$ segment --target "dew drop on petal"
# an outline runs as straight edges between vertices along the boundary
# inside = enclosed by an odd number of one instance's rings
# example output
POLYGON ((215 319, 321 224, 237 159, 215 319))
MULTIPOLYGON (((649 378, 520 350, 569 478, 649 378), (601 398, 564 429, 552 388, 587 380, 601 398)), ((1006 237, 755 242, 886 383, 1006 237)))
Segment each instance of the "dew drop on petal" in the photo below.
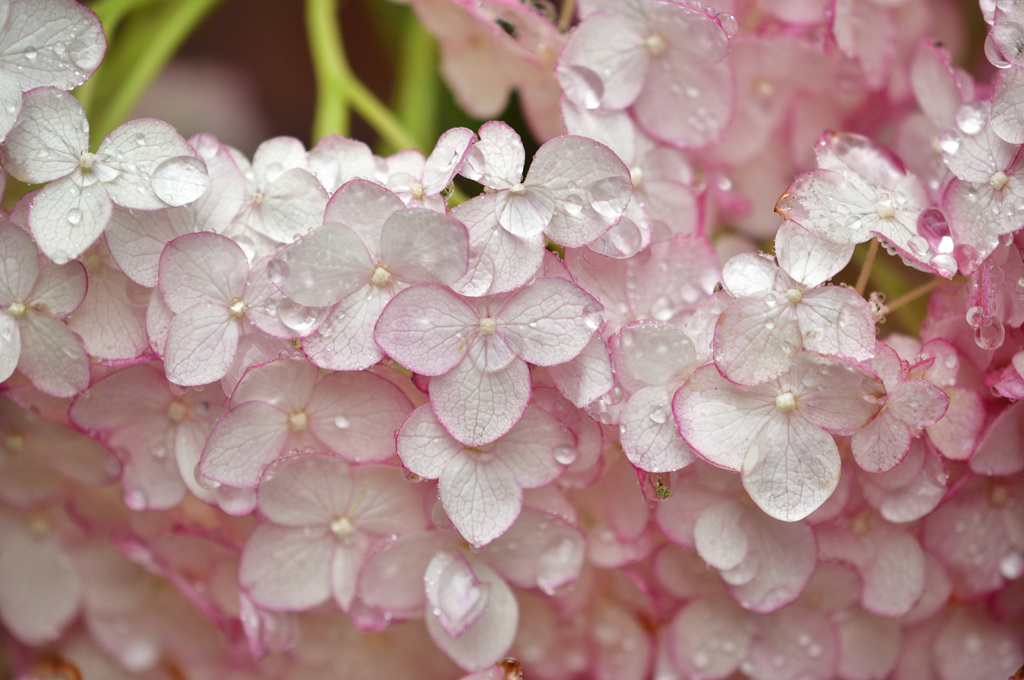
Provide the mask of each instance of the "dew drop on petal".
POLYGON ((68 50, 68 55, 73 65, 81 71, 90 72, 98 67, 105 53, 106 45, 86 32, 80 35, 73 40, 68 50))
POLYGON ((69 223, 73 225, 77 225, 81 222, 83 215, 81 210, 77 208, 71 208, 66 214, 66 218, 69 223))
POLYGON ((964 104, 958 109, 955 119, 957 127, 965 133, 970 135, 977 134, 984 126, 987 120, 987 112, 983 103, 977 101, 973 101, 964 104))
POLYGON ((558 71, 560 84, 568 97, 578 104, 587 109, 595 109, 599 107, 603 95, 604 85, 599 75, 594 71, 586 67, 575 65, 571 65, 558 71))
POLYGON ((967 310, 965 318, 968 324, 974 328, 980 327, 984 321, 985 317, 983 309, 979 306, 973 306, 967 310))
POLYGON ((579 217, 583 209, 583 200, 577 195, 568 195, 562 205, 562 206, 565 213, 574 218, 579 217))
POLYGON ((612 220, 618 219, 626 203, 622 199, 627 195, 629 185, 615 178, 606 178, 589 186, 587 190, 587 196, 591 206, 595 211, 607 219, 612 220))
POLYGON ((941 253, 932 257, 929 263, 940 275, 951 278, 957 271, 958 266, 956 260, 949 254, 941 253))
POLYGON ((668 417, 668 409, 663 407, 655 410, 651 412, 649 416, 650 420, 657 424, 663 424, 667 421, 668 417))
POLYGON ((563 465, 571 465, 578 458, 578 450, 573 446, 557 446, 554 451, 553 456, 556 462, 563 465))
POLYGON ((995 317, 989 317, 983 321, 980 325, 975 328, 975 339, 976 343, 980 348, 988 350, 993 350, 998 348, 1002 345, 1005 338, 1005 330, 1003 325, 999 319, 995 317))
POLYGON ((209 178, 205 164, 198 159, 191 156, 178 156, 167 160, 157 166, 152 175, 152 182, 153 190, 160 199, 171 206, 181 206, 192 202, 199 198, 206 190, 209 178))
POLYGON ((32 48, 28 48, 24 53, 24 55, 28 60, 32 61, 36 59, 38 55, 38 51, 32 48))
POLYGON ((1017 551, 1012 551, 1000 560, 999 567, 1000 574, 1005 578, 1009 580, 1015 580, 1024 575, 1024 555, 1017 551))
POLYGON ((346 429, 351 426, 351 421, 346 415, 342 414, 338 414, 333 421, 335 427, 342 430, 346 429))
POLYGON ((599 303, 593 302, 585 306, 583 310, 583 322, 586 327, 591 330, 597 330, 601 323, 603 308, 599 303))
POLYGON ((268 262, 267 268, 268 278, 275 287, 282 289, 290 273, 290 268, 285 258, 280 256, 268 262))
POLYGON ((700 669, 704 669, 708 667, 711 661, 709 656, 706 652, 698 651, 693 654, 692 661, 695 668, 700 669))
POLYGON ((960 146, 960 137, 959 133, 953 130, 949 130, 939 135, 938 140, 939 147, 944 153, 952 155, 958 151, 960 146))
POLYGON ((304 333, 312 329, 316 322, 317 317, 315 309, 298 304, 290 300, 286 299, 277 304, 276 313, 278 318, 284 326, 298 333, 304 333))

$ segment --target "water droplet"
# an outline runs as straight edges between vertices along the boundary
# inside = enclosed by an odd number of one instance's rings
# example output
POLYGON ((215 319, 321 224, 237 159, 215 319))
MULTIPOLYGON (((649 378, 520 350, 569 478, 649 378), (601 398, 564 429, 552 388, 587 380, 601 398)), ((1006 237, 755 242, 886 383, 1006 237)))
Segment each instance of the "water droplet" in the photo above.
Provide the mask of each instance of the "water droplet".
POLYGON ((628 202, 632 184, 619 178, 612 177, 603 179, 590 185, 587 189, 587 197, 591 207, 605 219, 612 221, 619 219, 628 202))
POLYGON ((146 138, 144 134, 140 133, 135 135, 134 141, 137 146, 143 146, 146 142, 146 138))
POLYGON ((571 65, 557 69, 559 83, 568 97, 577 104, 587 109, 594 109, 599 108, 604 89, 604 84, 598 73, 586 67, 577 65, 571 65))
POLYGON ((824 651, 823 646, 817 643, 813 643, 807 647, 807 653, 810 658, 816 659, 821 657, 824 651))
POLYGON ((152 177, 153 190, 160 199, 171 206, 181 206, 192 202, 199 198, 206 190, 209 178, 205 164, 199 159, 189 156, 178 156, 162 162, 154 171, 152 177))
POLYGON ((939 147, 944 153, 952 155, 956 153, 960 146, 960 134, 953 130, 949 130, 939 135, 938 140, 939 147))
POLYGON ((663 424, 667 421, 668 417, 668 408, 662 407, 651 412, 649 416, 650 420, 657 424, 663 424))
POLYGON ((77 225, 81 222, 83 215, 82 211, 77 208, 71 208, 66 214, 66 218, 69 223, 73 225, 77 225))
POLYGON ((343 430, 349 428, 351 424, 350 419, 346 415, 342 414, 338 414, 333 421, 335 427, 343 430))
POLYGON ((973 101, 964 104, 958 110, 955 118, 957 127, 966 134, 973 135, 981 131, 987 121, 988 114, 984 104, 978 101, 973 101))
POLYGON ((983 321, 981 325, 975 328, 975 339, 976 343, 980 348, 988 350, 993 350, 998 348, 1002 345, 1005 338, 1005 330, 1003 325, 999 319, 995 317, 989 317, 983 321))
POLYGON ((555 461, 562 465, 571 465, 578 458, 578 451, 576 447, 572 446, 558 446, 555 449, 553 454, 555 461))
POLYGON ((981 326, 985 319, 984 310, 979 306, 973 306, 967 310, 965 317, 968 324, 974 328, 977 328, 981 326))
POLYGON ((88 73, 96 69, 99 65, 104 55, 106 47, 105 41, 96 39, 90 32, 86 31, 81 34, 72 41, 68 49, 68 57, 77 70, 88 73))
POLYGON ((598 302, 593 302, 586 305, 583 310, 583 322, 586 327, 591 330, 597 330, 601 323, 603 308, 598 302))
POLYGON ((312 329, 316 323, 317 319, 316 309, 297 304, 291 300, 286 299, 277 304, 276 313, 278 318, 284 326, 300 334, 304 334, 312 329))
POLYGON ((34 49, 30 48, 23 53, 28 60, 32 61, 36 59, 39 53, 34 49))
POLYGON ((907 244, 912 254, 919 257, 928 253, 928 243, 922 236, 915 236, 908 239, 907 244))
POLYGON ((579 217, 583 209, 583 201, 581 197, 577 195, 570 195, 566 197, 562 207, 565 213, 574 218, 579 217))
POLYGON ((700 669, 706 669, 710 664, 711 660, 709 655, 706 652, 698 651, 693 654, 692 661, 695 668, 700 669))
POLYGON ((958 265, 954 257, 948 254, 941 253, 932 257, 929 263, 936 271, 939 275, 950 278, 957 272, 958 265))

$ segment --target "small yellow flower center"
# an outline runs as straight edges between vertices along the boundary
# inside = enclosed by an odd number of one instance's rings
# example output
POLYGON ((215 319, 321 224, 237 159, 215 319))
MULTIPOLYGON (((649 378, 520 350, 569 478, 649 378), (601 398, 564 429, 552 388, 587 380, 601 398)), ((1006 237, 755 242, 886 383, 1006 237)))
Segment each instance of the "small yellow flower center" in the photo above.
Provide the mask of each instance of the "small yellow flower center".
POLYGON ((421 201, 425 198, 425 190, 421 183, 412 183, 409 188, 411 194, 416 200, 421 201))
POLYGON ((524 183, 518 182, 510 186, 509 193, 516 196, 521 195, 525 193, 525 188, 524 183))
POLYGON ((289 426, 294 431, 304 431, 308 426, 308 417, 305 411, 293 412, 289 417, 289 426))
POLYGON ((791 304, 795 305, 801 302, 803 297, 801 291, 794 288, 792 288, 786 291, 786 295, 787 301, 791 304))
POLYGON ((1003 189, 1009 181, 1009 177, 1002 171, 998 171, 992 175, 989 182, 994 190, 999 191, 1003 189))
POLYGON ((664 52, 667 48, 667 43, 664 37, 657 33, 652 33, 645 39, 644 44, 645 47, 648 52, 653 55, 658 55, 664 52))
POLYGON ((331 522, 330 527, 332 533, 339 538, 343 538, 353 533, 354 528, 350 521, 347 517, 340 517, 331 522))
POLYGON ((479 324, 481 334, 488 336, 495 334, 497 325, 495 319, 490 317, 485 317, 480 319, 479 324))
POLYGON ((15 318, 22 318, 26 316, 28 309, 24 302, 12 302, 8 309, 8 313, 15 318))
POLYGON ((5 448, 10 452, 17 453, 23 450, 24 444, 24 438, 21 434, 15 433, 10 433, 5 437, 4 444, 5 448))
POLYGON ((95 154, 88 152, 82 154, 78 163, 79 168, 86 171, 91 170, 93 166, 95 159, 95 154))
POLYGON ((229 302, 228 309, 231 316, 237 319, 242 318, 245 314, 246 306, 243 300, 239 297, 233 297, 229 302))
POLYGON ((630 169, 630 177, 631 183, 634 189, 639 188, 639 187, 643 181, 643 176, 644 174, 642 168, 639 166, 635 166, 630 169))
POLYGON ((775 401, 775 405, 778 411, 784 413, 795 410, 797 405, 795 397, 792 392, 785 392, 776 396, 775 401))
POLYGON ((392 279, 392 275, 388 270, 381 266, 377 266, 374 270, 371 279, 371 284, 376 287, 382 287, 390 283, 392 279))
POLYGON ((878 202, 876 205, 876 213, 879 218, 884 219, 890 219, 894 217, 896 213, 895 207, 890 199, 886 199, 878 202))
POLYGON ((167 410, 167 418, 172 422, 176 424, 182 422, 187 415, 189 410, 187 405, 179 401, 174 400, 170 403, 167 410))

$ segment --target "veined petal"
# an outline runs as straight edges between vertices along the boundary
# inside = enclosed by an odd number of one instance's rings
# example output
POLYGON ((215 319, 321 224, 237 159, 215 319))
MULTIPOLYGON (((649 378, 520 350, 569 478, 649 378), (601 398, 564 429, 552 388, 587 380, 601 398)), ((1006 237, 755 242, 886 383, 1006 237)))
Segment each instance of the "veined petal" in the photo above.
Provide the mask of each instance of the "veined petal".
POLYGON ((325 528, 308 534, 302 529, 263 524, 253 532, 242 551, 239 567, 239 584, 254 602, 264 608, 279 611, 302 611, 316 606, 328 600, 331 595, 330 563, 334 548, 334 542, 325 528))
POLYGON ((503 371, 488 374, 480 373, 469 360, 463 362, 450 371, 431 380, 430 389, 431 405, 439 421, 455 439, 468 446, 479 446, 492 442, 510 430, 521 417, 527 405, 531 392, 530 376, 526 363, 516 359, 503 371))
POLYGON ((442 472, 439 483, 439 490, 446 513, 462 536, 476 547, 485 545, 504 533, 512 524, 518 516, 522 506, 522 491, 511 470, 499 457, 485 453, 479 454, 465 450, 449 461, 442 472))
POLYGON ((5 26, 0 42, 0 68, 16 72, 24 89, 47 86, 70 90, 84 83, 99 66, 106 48, 106 39, 98 18, 88 7, 66 0, 33 0, 29 2, 11 2, 9 15, 0 19, 0 24, 5 26))
POLYGON ((556 418, 537 406, 527 408, 519 422, 494 444, 493 452, 508 466, 520 487, 528 489, 537 488, 549 483, 558 477, 564 469, 564 464, 558 460, 567 456, 575 458, 575 438, 571 431, 556 418))
POLYGON ((874 319, 867 301, 851 289, 838 286, 826 286, 806 291, 801 302, 796 307, 797 322, 803 338, 803 346, 809 351, 841 356, 861 361, 873 356, 876 336, 874 319))
POLYGON ((117 172, 111 181, 103 180, 113 202, 125 208, 152 210, 186 203, 202 194, 208 180, 205 166, 194 157, 194 152, 182 136, 168 123, 153 119, 139 119, 127 122, 108 134, 97 151, 95 162, 117 172), (179 166, 190 162, 181 160, 166 166, 162 164, 179 157, 193 159, 200 167, 195 179, 198 183, 183 193, 180 189, 172 190, 168 183, 176 177, 191 176, 191 172, 179 166), (165 198, 178 199, 169 202, 165 198))
POLYGON ((479 319, 477 312, 452 292, 439 286, 425 284, 411 287, 396 295, 385 308, 376 324, 374 339, 384 352, 410 370, 425 375, 436 376, 448 372, 463 359, 468 344, 477 330, 479 319))
POLYGON ((248 488, 256 486, 265 467, 279 457, 289 434, 287 416, 279 410, 263 402, 253 401, 238 405, 222 417, 209 435, 197 468, 197 474, 220 483, 239 488, 248 488))
POLYGON ((446 130, 439 138, 432 152, 426 159, 423 169, 423 191, 428 195, 442 192, 452 180, 459 169, 477 137, 470 129, 462 127, 446 130))
POLYGON ((19 361, 21 353, 21 337, 19 328, 17 323, 12 317, 5 313, 0 313, 0 382, 6 381, 13 373, 19 361))
POLYGON ((587 109, 623 109, 633 104, 642 89, 650 60, 650 55, 644 48, 645 26, 638 22, 630 21, 611 13, 598 13, 589 16, 569 36, 556 67, 556 77, 566 96, 576 104, 587 109))
POLYGON ((773 298, 739 298, 730 303, 720 317, 715 329, 713 345, 715 363, 725 377, 740 384, 760 384, 782 375, 789 367, 802 345, 800 332, 794 307, 783 297, 768 293, 773 298))
POLYGON ((672 393, 661 385, 642 389, 631 396, 622 414, 619 425, 622 448, 626 456, 633 465, 648 472, 670 472, 684 468, 696 460, 694 453, 680 435, 676 423, 671 416, 672 404, 672 393))
POLYGON ((27 301, 33 309, 62 320, 80 307, 87 292, 87 277, 85 269, 80 262, 70 262, 64 265, 56 265, 41 257, 38 262, 38 277, 27 301))
POLYGON ((776 413, 766 419, 764 426, 746 449, 741 470, 744 487, 758 506, 770 516, 785 521, 801 520, 819 507, 830 497, 838 482, 841 464, 837 446, 831 436, 806 420, 795 412, 787 414, 776 413))
POLYGON ((778 268, 771 259, 755 253, 739 253, 728 260, 722 268, 722 282, 725 289, 734 297, 761 297, 773 289, 778 273, 778 268))
POLYGON ((337 222, 328 222, 300 240, 286 248, 275 257, 268 269, 271 281, 286 295, 299 304, 316 307, 321 307, 333 305, 368 284, 374 272, 374 263, 360 237, 345 225, 337 222))
POLYGON ((468 233, 465 227, 454 218, 428 209, 410 209, 394 213, 383 225, 380 235, 380 249, 382 262, 387 270, 396 276, 414 283, 435 283, 449 286, 466 273, 469 253, 468 233))
POLYGON ((29 210, 29 225, 41 251, 57 264, 62 264, 77 257, 101 235, 110 220, 112 205, 104 185, 98 182, 84 186, 70 178, 63 178, 45 185, 33 198, 29 210))
POLYGON ((428 404, 416 409, 410 416, 398 434, 397 441, 398 454, 407 468, 414 473, 427 479, 438 479, 450 460, 463 452, 464 446, 454 440, 438 421, 428 404))
POLYGON ((3 161, 5 170, 18 179, 27 183, 40 184, 69 175, 77 168, 81 155, 89 149, 88 125, 83 108, 73 96, 64 91, 49 86, 25 92, 21 105, 22 111, 17 123, 8 134, 4 144, 3 161))
POLYGON ((249 401, 261 401, 289 414, 305 409, 320 373, 315 366, 301 358, 287 358, 272 361, 249 368, 239 381, 231 395, 231 407, 249 401))
POLYGON ((250 225, 253 230, 279 243, 292 243, 322 224, 328 199, 325 189, 313 174, 301 168, 293 168, 284 172, 261 194, 250 215, 250 225))
POLYGON ((122 271, 135 282, 150 289, 158 285, 159 260, 165 246, 175 238, 194 232, 197 226, 194 211, 188 207, 182 207, 151 211, 132 211, 114 206, 109 223, 104 235, 112 256, 122 271))
POLYGON ((83 348, 74 334, 63 324, 43 314, 31 311, 20 322, 21 352, 17 368, 31 379, 34 385, 45 393, 59 397, 71 397, 85 390, 89 383, 89 364, 83 348))
POLYGON ((465 162, 460 172, 463 176, 493 189, 506 189, 521 180, 525 162, 525 153, 521 138, 512 127, 501 121, 490 121, 480 127, 478 140, 470 149, 465 162))
POLYGON ((176 313, 181 313, 199 304, 211 303, 222 308, 226 319, 228 315, 226 308, 232 298, 241 296, 244 292, 249 270, 248 262, 242 249, 229 238, 209 232, 182 235, 167 244, 160 259, 159 274, 160 290, 169 308, 176 313))
POLYGON ((796 396, 799 411, 808 421, 834 434, 851 434, 875 417, 884 402, 886 392, 881 380, 868 371, 846 362, 804 351, 796 358, 788 375, 782 381, 796 396))
POLYGON ((27 299, 37 280, 39 256, 32 239, 23 230, 7 220, 0 220, 0 304, 9 304, 13 302, 23 302, 27 299))
POLYGON ((240 331, 237 320, 233 318, 225 306, 213 304, 199 304, 175 315, 169 326, 164 358, 166 374, 171 382, 182 386, 203 385, 222 379, 233 362, 237 348, 240 331))
POLYGON ((796 281, 808 287, 818 286, 830 279, 847 265, 852 257, 854 249, 854 244, 838 244, 822 239, 794 222, 786 220, 780 227, 775 239, 775 251, 781 268, 796 281))
POLYGON ((338 371, 362 370, 375 364, 383 358, 383 353, 373 339, 374 329, 386 304, 392 299, 388 289, 367 285, 348 296, 334 307, 315 331, 303 339, 302 347, 310 361, 322 368, 338 371))
POLYGON ((587 344, 600 324, 602 307, 598 301, 569 280, 555 277, 544 277, 514 295, 497 314, 498 330, 515 353, 527 362, 543 366, 556 365, 570 360, 579 354, 587 344))
POLYGON ((347 463, 339 458, 321 455, 301 455, 280 460, 268 467, 260 480, 256 496, 260 512, 276 524, 292 527, 315 526, 326 526, 336 519, 348 514, 353 492, 352 474, 347 463))

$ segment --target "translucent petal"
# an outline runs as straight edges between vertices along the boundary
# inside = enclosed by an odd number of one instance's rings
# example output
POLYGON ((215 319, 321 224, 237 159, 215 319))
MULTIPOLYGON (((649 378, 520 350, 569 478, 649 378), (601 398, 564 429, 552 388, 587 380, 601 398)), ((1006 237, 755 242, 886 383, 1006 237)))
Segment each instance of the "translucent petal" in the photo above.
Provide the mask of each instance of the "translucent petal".
POLYGON ((5 170, 13 176, 28 183, 45 183, 70 174, 78 165, 80 158, 89 148, 88 125, 83 108, 74 97, 64 91, 48 87, 33 90, 24 94, 21 113, 17 123, 7 136, 3 156, 5 170))
POLYGON ((103 232, 110 219, 112 208, 111 201, 103 184, 95 183, 83 186, 71 178, 64 178, 45 185, 33 198, 29 212, 29 223, 41 251, 57 264, 62 264, 81 255, 103 232))
POLYGON ((455 439, 468 446, 479 446, 492 442, 510 430, 521 417, 528 403, 531 391, 529 373, 526 363, 516 359, 503 371, 487 374, 481 373, 468 361, 463 362, 450 371, 431 380, 431 405, 438 419, 455 439))
POLYGON ((265 524, 255 530, 243 549, 239 566, 239 584, 254 602, 268 609, 280 611, 302 611, 316 606, 330 599, 330 562, 334 548, 333 542, 325 529, 308 533, 302 529, 265 524))

